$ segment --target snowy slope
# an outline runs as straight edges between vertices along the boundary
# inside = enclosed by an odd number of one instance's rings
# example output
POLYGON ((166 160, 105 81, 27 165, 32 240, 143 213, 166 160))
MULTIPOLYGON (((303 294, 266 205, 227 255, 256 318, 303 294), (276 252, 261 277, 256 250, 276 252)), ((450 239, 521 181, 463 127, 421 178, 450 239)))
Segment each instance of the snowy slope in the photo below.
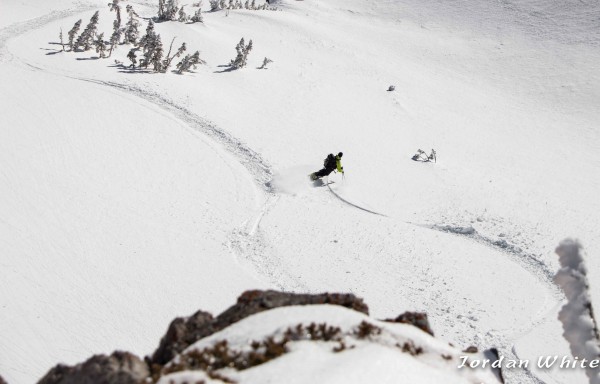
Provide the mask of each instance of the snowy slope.
MULTIPOLYGON (((205 13, 205 24, 159 23, 156 27, 166 41, 186 42, 190 51, 199 49, 208 64, 191 74, 133 74, 114 65, 114 59, 126 62, 127 47, 120 47, 111 59, 95 60, 96 53, 55 53, 59 28, 66 32, 80 17, 85 25, 96 9, 101 10, 101 30, 108 34, 114 17, 102 1, 4 1, 1 14, 0 61, 3 88, 0 105, 3 121, 1 132, 0 239, 3 248, 0 338, 0 373, 12 383, 35 381, 56 361, 74 363, 94 353, 123 348, 145 355, 173 316, 201 309, 219 311, 245 288, 265 287, 314 292, 329 290, 353 292, 370 302, 373 315, 381 317, 410 309, 427 311, 439 336, 460 345, 498 346, 504 354, 535 360, 538 355, 568 354, 556 316, 562 296, 549 279, 558 264, 552 250, 564 236, 578 236, 590 256, 598 253, 598 196, 600 89, 597 6, 582 2, 389 1, 367 2, 355 0, 284 2, 279 11, 238 11, 205 13), (306 183, 305 175, 317 169, 328 152, 344 151, 345 180, 333 174, 331 190, 306 183), (249 67, 239 71, 223 72, 241 36, 254 41, 249 67), (438 150, 437 165, 409 161, 417 148, 438 150), (267 70, 256 70, 265 56, 274 60, 267 70), (392 83, 397 91, 385 92, 392 83)), ((156 15, 155 1, 130 2, 142 17, 156 15)), ((541 373, 546 382, 581 382, 563 372, 541 373)), ((600 296, 597 261, 588 261, 594 297, 600 296)), ((528 372, 514 372, 516 382, 533 382, 528 372)))

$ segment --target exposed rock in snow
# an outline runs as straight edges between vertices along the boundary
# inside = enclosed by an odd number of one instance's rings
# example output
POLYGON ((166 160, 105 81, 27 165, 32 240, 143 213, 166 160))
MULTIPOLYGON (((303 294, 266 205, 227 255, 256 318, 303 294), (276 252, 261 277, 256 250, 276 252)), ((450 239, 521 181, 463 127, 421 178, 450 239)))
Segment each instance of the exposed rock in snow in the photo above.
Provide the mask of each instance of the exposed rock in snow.
POLYGON ((170 361, 176 354, 181 352, 195 341, 219 331, 240 320, 253 314, 278 307, 297 305, 324 304, 332 304, 346 307, 368 314, 368 308, 361 299, 351 294, 319 294, 313 295, 288 293, 273 291, 262 291, 255 290, 245 292, 239 297, 237 303, 214 319, 210 314, 201 311, 186 319, 178 318, 172 322, 159 347, 152 356, 151 363, 163 365, 170 361))
POLYGON ((277 382, 295 383, 330 382, 360 383, 365 382, 394 383, 400 376, 413 383, 435 382, 454 383, 484 382, 488 383, 501 382, 501 376, 497 376, 488 368, 458 368, 461 360, 489 358, 484 354, 462 352, 442 341, 434 339, 426 314, 407 312, 392 320, 380 321, 369 318, 367 305, 353 294, 299 294, 270 291, 247 291, 239 297, 237 303, 215 318, 207 312, 199 311, 188 318, 178 318, 173 321, 152 358, 147 358, 146 364, 130 353, 116 352, 110 356, 98 355, 77 366, 57 365, 38 383, 42 384, 99 383, 134 384, 142 381, 174 384, 195 382, 214 383, 254 383, 277 382))
POLYGON ((73 367, 60 364, 51 369, 37 384, 91 384, 100 383, 123 384, 136 384, 143 380, 149 376, 149 371, 147 365, 138 357, 130 353, 116 351, 109 356, 103 355, 96 355, 84 362, 73 367))

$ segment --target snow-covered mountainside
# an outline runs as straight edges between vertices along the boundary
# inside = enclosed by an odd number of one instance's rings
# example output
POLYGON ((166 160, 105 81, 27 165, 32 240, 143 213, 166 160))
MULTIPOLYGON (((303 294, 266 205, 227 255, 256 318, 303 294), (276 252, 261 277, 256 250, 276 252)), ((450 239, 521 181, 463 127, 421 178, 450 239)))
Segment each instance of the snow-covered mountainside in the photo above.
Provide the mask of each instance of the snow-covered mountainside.
MULTIPOLYGON (((497 347, 505 358, 537 361, 539 356, 570 354, 557 318, 563 297, 551 279, 559 264, 553 249, 563 237, 577 236, 589 256, 600 254, 599 217, 600 123, 600 8, 595 1, 519 0, 502 1, 330 0, 278 1, 276 10, 210 10, 210 1, 202 5, 203 23, 155 22, 166 53, 174 37, 173 52, 185 41, 188 55, 198 51, 205 64, 182 74, 173 73, 181 55, 165 73, 129 68, 131 44, 117 45, 109 59, 94 51, 61 51, 59 32, 67 44, 68 33, 81 18, 80 37, 95 12, 99 11, 98 31, 109 41, 117 13, 103 0, 2 0, 0 19, 0 267, 0 373, 10 384, 34 382, 59 361, 72 365, 96 353, 125 349, 142 356, 151 352, 169 319, 198 309, 222 312, 242 290, 271 288, 299 292, 348 291, 365 298, 375 319, 410 310, 426 312, 438 337, 459 346, 497 347), (330 174, 331 185, 316 187, 307 180, 308 174, 321 168, 325 155, 342 151, 345 176, 330 174), (230 70, 240 38, 253 43, 245 68, 230 70), (418 148, 437 151, 437 163, 410 160, 418 148), (273 61, 260 70, 265 57, 273 61)), ((584 383, 583 370, 539 369, 508 369, 509 383, 584 383)), ((158 0, 120 1, 123 24, 128 20, 126 5, 138 14, 140 38, 159 11, 158 0)), ((587 262, 593 300, 600 297, 600 262, 592 258, 587 262)), ((190 15, 198 8, 180 1, 190 15)))

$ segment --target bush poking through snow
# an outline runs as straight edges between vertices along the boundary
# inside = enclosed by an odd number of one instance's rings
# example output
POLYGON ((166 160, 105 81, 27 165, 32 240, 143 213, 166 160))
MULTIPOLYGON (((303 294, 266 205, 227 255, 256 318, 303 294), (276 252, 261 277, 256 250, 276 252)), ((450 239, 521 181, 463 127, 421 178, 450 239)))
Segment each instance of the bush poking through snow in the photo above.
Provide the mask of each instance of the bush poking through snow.
POLYGON ((265 57, 261 66, 261 67, 258 68, 261 69, 267 69, 267 65, 272 62, 273 62, 272 60, 266 57, 265 57))
MULTIPOLYGON (((556 250, 561 267, 554 277, 554 281, 562 288, 568 301, 559 312, 559 319, 563 325, 563 336, 569 342, 572 355, 581 359, 592 360, 600 358, 600 339, 596 321, 593 312, 587 277, 587 271, 582 254, 582 246, 575 240, 564 240, 556 250)), ((600 371, 586 366, 586 372, 591 384, 600 384, 600 371)))
POLYGON ((247 58, 249 54, 253 47, 251 39, 248 44, 249 45, 245 45, 244 37, 241 39, 237 46, 236 45, 237 57, 230 61, 230 66, 236 69, 243 68, 247 63, 247 58))

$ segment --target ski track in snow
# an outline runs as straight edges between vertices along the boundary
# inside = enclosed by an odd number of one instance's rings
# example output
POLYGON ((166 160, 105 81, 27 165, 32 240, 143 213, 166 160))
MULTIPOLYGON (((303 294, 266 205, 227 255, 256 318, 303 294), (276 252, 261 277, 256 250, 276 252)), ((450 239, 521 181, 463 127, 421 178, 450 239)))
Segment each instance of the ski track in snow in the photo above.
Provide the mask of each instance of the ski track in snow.
POLYGON ((242 259, 251 264, 257 274, 261 277, 265 277, 268 283, 284 291, 293 290, 309 290, 306 286, 280 268, 281 263, 277 257, 269 252, 272 248, 268 246, 266 239, 262 236, 259 226, 261 220, 276 203, 277 197, 271 185, 273 170, 269 163, 263 159, 261 155, 227 132, 163 95, 134 85, 68 75, 46 68, 41 68, 13 56, 6 47, 7 41, 33 29, 38 29, 49 23, 70 17, 76 14, 99 8, 95 5, 82 5, 71 9, 54 11, 49 14, 19 23, 14 24, 0 30, 0 63, 17 62, 31 70, 51 72, 57 75, 81 81, 92 83, 111 88, 142 99, 165 111, 184 122, 190 128, 207 136, 215 142, 219 144, 242 164, 260 187, 265 198, 265 202, 257 216, 247 220, 239 227, 234 229, 229 236, 228 246, 238 261, 242 259))
MULTIPOLYGON (((260 222, 278 202, 278 197, 271 185, 273 170, 270 164, 259 154, 227 132, 163 95, 134 85, 66 75, 19 60, 19 62, 31 70, 46 71, 54 74, 111 88, 140 98, 167 112, 182 121, 193 130, 205 135, 220 145, 240 162, 254 179, 265 200, 259 212, 230 233, 227 245, 237 258, 249 263, 259 275, 266 278, 269 283, 282 290, 298 290, 309 291, 309 288, 298 279, 283 271, 279 258, 272 254, 272 249, 261 232, 260 222)), ((544 305, 536 317, 529 324, 517 329, 511 329, 510 335, 501 330, 491 330, 486 335, 486 344, 495 344, 507 359, 518 359, 513 342, 531 331, 545 320, 550 312, 557 307, 562 299, 562 295, 552 281, 553 273, 547 265, 533 255, 505 242, 499 242, 475 232, 462 232, 453 227, 440 224, 434 225, 425 225, 407 222, 409 224, 433 230, 447 232, 478 242, 503 253, 536 278, 548 289, 554 300, 551 309, 544 305)), ((95 5, 82 4, 74 8, 55 11, 43 16, 11 25, 0 30, 0 63, 15 62, 15 58, 8 50, 6 46, 7 41, 31 30, 40 28, 49 23, 72 16, 75 14, 99 8, 95 5)), ((528 370, 521 371, 513 370, 508 380, 518 382, 544 383, 528 370)), ((389 217, 385 214, 369 210, 346 200, 327 185, 328 189, 335 197, 349 206, 374 215, 389 217)))

